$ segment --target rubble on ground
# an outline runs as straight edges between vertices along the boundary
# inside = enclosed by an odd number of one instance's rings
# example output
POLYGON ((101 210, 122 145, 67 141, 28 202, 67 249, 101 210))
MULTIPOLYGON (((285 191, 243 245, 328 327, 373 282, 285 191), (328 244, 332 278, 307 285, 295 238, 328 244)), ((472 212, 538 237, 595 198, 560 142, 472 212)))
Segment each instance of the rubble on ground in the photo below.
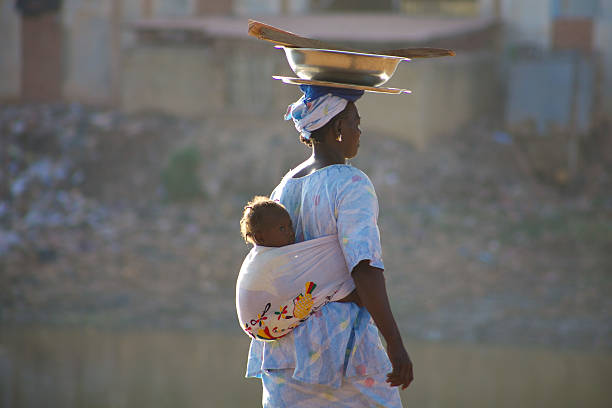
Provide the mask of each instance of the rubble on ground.
MULTIPOLYGON (((0 111, 0 287, 0 323, 26 323, 236 329, 233 292, 236 274, 248 247, 241 241, 237 227, 243 205, 255 194, 268 194, 285 172, 308 154, 291 127, 276 118, 258 120, 256 129, 249 118, 187 120, 156 114, 131 115, 74 104, 6 105, 0 111), (191 149, 198 150, 194 179, 201 180, 201 191, 188 200, 173 201, 164 187, 164 176, 173 157, 191 149)), ((360 154, 352 163, 370 175, 380 200, 380 225, 390 297, 400 326, 411 336, 424 339, 608 347, 612 344, 611 305, 610 300, 612 260, 608 253, 612 239, 612 199, 608 172, 595 170, 606 163, 594 163, 590 174, 597 182, 569 192, 540 182, 521 169, 514 136, 481 123, 432 141, 428 148, 418 152, 409 143, 364 130, 360 154)))

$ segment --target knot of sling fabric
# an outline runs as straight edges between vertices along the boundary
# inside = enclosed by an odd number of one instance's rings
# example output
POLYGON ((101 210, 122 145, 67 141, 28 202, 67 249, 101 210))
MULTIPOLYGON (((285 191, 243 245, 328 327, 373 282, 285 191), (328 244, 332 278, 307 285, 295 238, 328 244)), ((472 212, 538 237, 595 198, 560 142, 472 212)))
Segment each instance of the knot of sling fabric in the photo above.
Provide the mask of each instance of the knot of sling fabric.
POLYGON ((288 106, 284 119, 287 120, 292 119, 297 130, 305 139, 310 139, 311 133, 312 132, 322 127, 330 120, 339 113, 343 111, 349 101, 355 101, 363 95, 364 91, 341 88, 325 87, 309 85, 301 85, 300 88, 304 94, 299 100, 288 106))

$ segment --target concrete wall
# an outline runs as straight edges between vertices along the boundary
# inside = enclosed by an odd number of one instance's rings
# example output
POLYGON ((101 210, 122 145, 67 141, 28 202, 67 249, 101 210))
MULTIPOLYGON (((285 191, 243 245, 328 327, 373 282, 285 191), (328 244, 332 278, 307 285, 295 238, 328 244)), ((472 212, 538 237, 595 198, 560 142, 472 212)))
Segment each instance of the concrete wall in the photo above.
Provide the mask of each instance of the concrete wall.
MULTIPOLYGON (((143 7, 145 3, 141 0, 63 0, 61 23, 63 27, 62 93, 64 99, 95 103, 108 104, 114 102, 113 88, 120 80, 117 70, 120 64, 120 49, 129 44, 131 39, 129 32, 120 32, 122 23, 143 17, 143 7)), ((0 0, 0 100, 20 97, 21 51, 20 15, 15 11, 14 0, 0 0)), ((152 17, 174 17, 191 16, 203 8, 202 0, 150 0, 152 17)))
MULTIPOLYGON (((62 89, 63 98, 70 100, 78 100, 94 103, 109 103, 111 96, 112 72, 113 54, 111 49, 113 32, 112 13, 114 0, 64 0, 61 16, 61 25, 63 26, 62 89)), ((0 100, 20 97, 21 55, 21 17, 15 10, 13 1, 1 1, 0 6, 0 100)))
POLYGON ((479 14, 483 17, 499 17, 503 22, 507 30, 507 40, 512 43, 531 43, 546 49, 550 46, 551 8, 553 0, 478 0, 479 14))
POLYGON ((600 3, 600 12, 594 28, 594 47, 598 52, 601 58, 602 66, 602 87, 603 89, 600 110, 607 113, 612 112, 612 24, 612 2, 603 0, 600 3))
MULTIPOLYGON (((283 84, 272 79, 272 75, 293 75, 282 52, 262 43, 253 41, 221 41, 207 47, 195 45, 179 47, 164 45, 151 45, 133 48, 124 58, 122 106, 126 111, 152 110, 195 117, 216 114, 228 114, 269 115, 281 118, 288 104, 298 99, 301 94, 297 86, 283 84)), ((414 143, 417 147, 425 147, 430 137, 453 130, 482 115, 495 114, 501 110, 501 88, 496 59, 493 54, 468 54, 454 58, 422 60, 401 64, 392 79, 385 86, 413 89, 413 95, 386 95, 369 93, 358 102, 361 115, 366 118, 363 122, 364 131, 380 131, 414 143)))
POLYGON ((153 14, 157 17, 187 17, 195 14, 196 6, 196 0, 151 0, 153 9, 153 14))
POLYGON ((497 9, 501 3, 501 0, 478 0, 478 4, 479 14, 482 17, 491 18, 500 16, 498 14, 500 10, 497 9))
POLYGON ((21 47, 20 34, 20 19, 14 7, 14 2, 10 1, 0 1, 0 100, 18 98, 20 94, 20 82, 21 64, 20 51, 21 47))
POLYGON ((65 55, 64 62, 64 80, 63 93, 65 99, 85 101, 91 103, 108 103, 111 98, 111 67, 112 63, 111 38, 112 26, 111 17, 113 0, 64 0, 62 18, 65 29, 64 44, 65 55))
POLYGON ((125 54, 123 69, 123 83, 121 97, 122 108, 128 112, 147 111, 156 111, 185 116, 200 116, 220 112, 226 103, 225 88, 225 72, 210 50, 194 47, 144 46, 132 49, 125 54))
POLYGON ((551 38, 550 36, 552 20, 551 5, 552 0, 501 0, 501 16, 506 26, 509 40, 515 43, 530 43, 546 49, 550 48, 551 38))
POLYGON ((177 46, 172 44, 162 44, 141 46, 137 45, 124 52, 121 108, 129 112, 151 110, 195 117, 227 113, 264 114, 274 112, 283 112, 290 100, 297 94, 296 87, 288 87, 272 79, 272 74, 289 75, 291 71, 281 50, 277 50, 264 43, 253 40, 245 41, 218 40, 213 43, 177 46))
POLYGON ((560 3, 564 0, 479 0, 480 15, 489 17, 495 15, 496 9, 496 4, 499 4, 500 16, 506 27, 506 42, 510 45, 522 43, 532 44, 540 47, 544 50, 550 49, 552 45, 552 24, 555 18, 564 13, 571 16, 584 16, 593 18, 593 49, 600 55, 601 69, 601 80, 599 87, 601 102, 600 111, 607 112, 612 112, 612 47, 612 2, 608 0, 587 1, 576 0, 560 3))
POLYGON ((407 63, 401 63, 393 77, 385 86, 410 89, 414 92, 410 95, 392 95, 368 94, 359 101, 360 113, 365 118, 364 129, 383 131, 402 139, 411 141, 418 147, 424 147, 431 138, 454 130, 479 117, 497 115, 503 102, 501 95, 502 91, 497 61, 494 55, 486 53, 466 54, 452 58, 415 60, 407 63))
POLYGON ((549 48, 551 41, 550 37, 551 21, 551 2, 554 0, 478 0, 479 10, 479 14, 483 17, 499 17, 503 22, 507 32, 506 39, 510 44, 525 43, 532 44, 545 49, 549 48))
POLYGON ((250 17, 264 15, 298 14, 308 12, 310 9, 310 0, 233 0, 233 10, 236 15, 250 17))

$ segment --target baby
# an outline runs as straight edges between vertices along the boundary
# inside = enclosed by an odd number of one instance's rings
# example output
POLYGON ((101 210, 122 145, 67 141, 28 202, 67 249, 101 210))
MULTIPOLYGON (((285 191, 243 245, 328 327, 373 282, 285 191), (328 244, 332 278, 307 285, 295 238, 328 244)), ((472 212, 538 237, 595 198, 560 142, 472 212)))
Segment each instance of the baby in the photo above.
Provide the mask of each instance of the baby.
POLYGON ((256 196, 247 205, 244 210, 243 216, 240 221, 241 233, 246 242, 266 247, 279 247, 295 243, 295 236, 291 219, 289 214, 283 205, 264 196, 256 196))
POLYGON ((263 196, 257 196, 245 206, 243 215, 240 221, 241 233, 246 242, 254 245, 241 270, 237 284, 237 310, 240 323, 246 333, 260 340, 274 340, 287 334, 328 302, 353 302, 360 306, 360 301, 349 273, 336 236, 328 236, 295 244, 295 235, 290 216, 283 205, 263 196), (277 256, 271 250, 282 251, 281 258, 272 259, 265 257, 277 256), (257 263, 277 266, 273 267, 246 267, 257 263), (283 264, 280 260, 284 255, 292 264, 283 264), (296 244, 286 249, 279 248, 296 244))

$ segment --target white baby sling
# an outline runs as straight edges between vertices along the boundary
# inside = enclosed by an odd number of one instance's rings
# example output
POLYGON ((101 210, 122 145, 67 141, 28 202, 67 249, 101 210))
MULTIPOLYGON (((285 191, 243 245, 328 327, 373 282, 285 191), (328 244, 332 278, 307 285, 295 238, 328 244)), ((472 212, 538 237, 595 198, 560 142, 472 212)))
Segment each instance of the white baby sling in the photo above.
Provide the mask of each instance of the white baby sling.
POLYGON ((236 286, 236 306, 238 319, 243 330, 255 339, 270 341, 285 336, 328 302, 339 300, 351 293, 355 287, 336 234, 281 247, 270 247, 254 246, 246 257, 241 267, 236 286))

